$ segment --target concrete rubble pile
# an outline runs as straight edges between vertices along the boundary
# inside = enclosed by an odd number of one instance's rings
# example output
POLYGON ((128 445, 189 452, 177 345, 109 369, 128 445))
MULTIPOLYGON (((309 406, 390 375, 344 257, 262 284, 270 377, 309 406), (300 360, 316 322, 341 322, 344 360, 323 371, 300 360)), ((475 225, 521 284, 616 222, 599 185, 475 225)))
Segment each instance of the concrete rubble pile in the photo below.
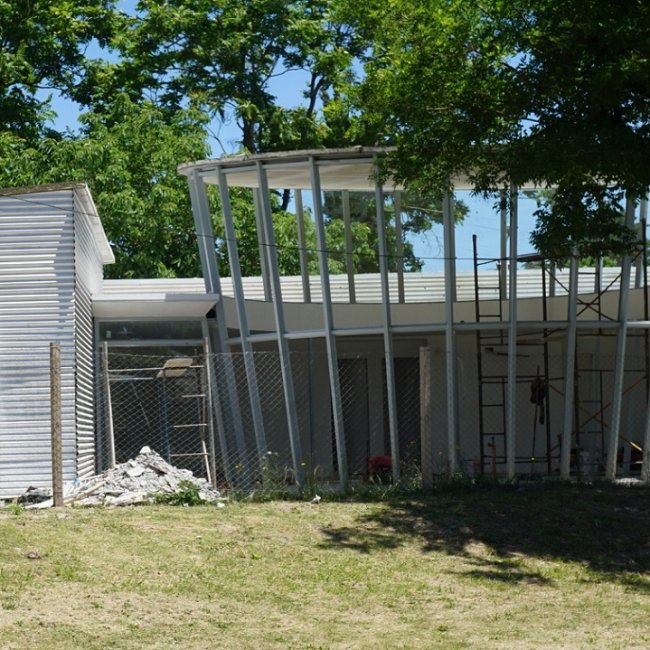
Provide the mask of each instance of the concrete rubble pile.
MULTIPOLYGON (((210 486, 205 479, 195 477, 191 471, 177 468, 169 464, 157 453, 148 447, 143 447, 137 457, 119 465, 100 476, 88 481, 77 483, 70 489, 66 490, 65 503, 83 506, 106 505, 114 506, 127 505, 149 502, 158 495, 166 495, 177 494, 191 487, 195 487, 203 501, 223 506, 223 499, 219 491, 210 486)), ((32 504, 25 507, 46 507, 51 504, 51 499, 36 504, 34 499, 29 499, 32 504)))

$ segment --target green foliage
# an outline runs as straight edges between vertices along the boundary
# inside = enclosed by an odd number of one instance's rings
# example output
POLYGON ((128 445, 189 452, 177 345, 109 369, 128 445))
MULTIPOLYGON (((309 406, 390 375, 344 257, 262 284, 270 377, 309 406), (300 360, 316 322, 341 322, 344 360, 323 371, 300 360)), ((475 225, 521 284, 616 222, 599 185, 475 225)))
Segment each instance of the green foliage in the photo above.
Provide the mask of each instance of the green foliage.
POLYGON ((81 116, 82 133, 57 139, 43 139, 33 148, 14 137, 5 136, 0 147, 0 183, 5 186, 32 185, 55 182, 84 181, 88 183, 116 258, 116 264, 105 269, 106 277, 190 277, 200 275, 200 266, 186 180, 175 171, 180 161, 204 158, 207 153, 207 137, 202 116, 193 111, 179 111, 169 118, 151 103, 135 104, 125 95, 117 96, 107 112, 90 112, 81 116))
POLYGON ((549 0, 532 4, 516 0, 469 3, 458 0, 397 0, 388 3, 372 0, 361 5, 350 0, 340 0, 340 20, 350 20, 372 44, 366 59, 366 80, 354 96, 362 112, 362 127, 398 147, 394 161, 401 179, 417 187, 444 187, 456 175, 467 177, 477 192, 491 195, 513 183, 520 185, 530 181, 557 188, 555 201, 540 211, 533 242, 542 253, 564 259, 567 252, 577 248, 580 255, 620 254, 631 249, 633 238, 619 222, 619 202, 624 191, 634 198, 642 195, 650 184, 650 172, 647 165, 650 141, 650 7, 642 3, 613 4, 602 0, 564 2, 549 0))
POLYGON ((363 48, 355 33, 344 25, 334 23, 330 15, 329 0, 299 0, 295 2, 275 0, 139 0, 138 12, 117 44, 122 54, 122 61, 116 77, 130 92, 145 93, 155 92, 162 105, 176 109, 188 103, 224 120, 234 118, 241 130, 241 144, 248 152, 257 152, 321 146, 328 131, 326 122, 318 118, 317 102, 329 102, 328 92, 349 77, 353 58, 363 48), (274 76, 301 69, 306 73, 305 106, 286 110, 271 93, 270 83, 274 76))
POLYGON ((176 492, 170 493, 158 493, 153 500, 157 503, 178 506, 191 506, 204 505, 206 502, 200 495, 199 487, 190 480, 179 481, 179 488, 176 492))
MULTIPOLYGON (((252 152, 375 143, 377 132, 360 123, 347 95, 356 82, 354 62, 370 45, 364 31, 354 28, 344 15, 332 12, 333 0, 140 0, 131 16, 118 11, 115 0, 0 2, 0 14, 3 42, 0 63, 0 184, 5 187, 56 182, 87 181, 118 261, 106 270, 106 277, 185 277, 201 275, 186 180, 176 173, 178 163, 210 157, 208 133, 210 119, 235 120, 241 131, 240 146, 252 152), (56 133, 45 128, 52 115, 48 102, 36 93, 47 86, 85 107, 78 132, 56 133), (288 108, 270 91, 273 77, 301 70, 305 82, 303 105, 288 108), (111 50, 118 60, 89 59, 85 51, 91 41, 111 50)), ((377 234, 373 219, 374 203, 356 196, 352 227, 354 267, 357 272, 378 271, 377 234)), ((244 189, 231 192, 244 275, 260 275, 260 258, 251 193, 244 189)), ((296 216, 288 212, 290 193, 286 191, 271 198, 281 274, 300 274, 300 259, 296 241, 296 216)), ((439 217, 439 198, 414 190, 405 198, 404 235, 427 232, 439 217)), ((341 208, 332 198, 326 209, 326 239, 331 273, 343 273, 347 269, 341 208)), ((223 275, 230 273, 222 225, 216 220, 215 247, 223 275)), ((313 222, 306 220, 310 273, 318 273, 317 247, 313 222)), ((422 264, 405 238, 403 256, 406 270, 419 270, 422 264)), ((388 249, 394 251, 395 230, 390 199, 386 211, 388 249)), ((209 192, 214 214, 218 215, 218 196, 209 192)), ((397 262, 393 253, 388 267, 395 271, 397 262)), ((461 220, 465 210, 459 203, 456 217, 461 220)))
POLYGON ((47 134, 46 123, 51 116, 48 100, 37 97, 38 90, 58 90, 68 94, 84 74, 85 48, 93 40, 105 45, 113 32, 115 0, 78 0, 74 2, 67 0, 1 0, 0 8, 0 131, 10 132, 33 142, 47 134))

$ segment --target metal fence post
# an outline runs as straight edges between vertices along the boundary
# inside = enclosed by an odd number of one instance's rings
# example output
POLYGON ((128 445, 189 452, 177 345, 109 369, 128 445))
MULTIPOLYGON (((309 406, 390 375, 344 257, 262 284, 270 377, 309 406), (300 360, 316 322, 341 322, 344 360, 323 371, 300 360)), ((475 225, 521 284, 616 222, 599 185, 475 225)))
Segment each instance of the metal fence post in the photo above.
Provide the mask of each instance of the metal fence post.
POLYGON ((53 507, 63 507, 63 472, 62 449, 62 424, 61 401, 61 354, 60 343, 53 341, 50 345, 50 366, 51 418, 52 479, 53 493, 53 507))
POLYGON ((108 346, 106 340, 102 344, 102 373, 104 385, 104 389, 106 400, 106 407, 108 446, 110 469, 114 468, 116 463, 116 457, 114 431, 111 393, 109 372, 108 359, 108 346))
POLYGON ((203 366, 204 364, 203 375, 204 380, 203 393, 207 411, 207 415, 206 419, 208 424, 210 457, 211 476, 213 488, 218 488, 216 458, 216 451, 214 421, 214 410, 212 398, 213 391, 212 370, 212 359, 210 354, 209 341, 207 337, 203 338, 203 366))
POLYGON ((431 426, 432 422, 431 411, 432 407, 431 400, 431 355, 429 347, 420 347, 420 427, 421 461, 422 487, 424 492, 431 492, 433 488, 433 451, 431 426))

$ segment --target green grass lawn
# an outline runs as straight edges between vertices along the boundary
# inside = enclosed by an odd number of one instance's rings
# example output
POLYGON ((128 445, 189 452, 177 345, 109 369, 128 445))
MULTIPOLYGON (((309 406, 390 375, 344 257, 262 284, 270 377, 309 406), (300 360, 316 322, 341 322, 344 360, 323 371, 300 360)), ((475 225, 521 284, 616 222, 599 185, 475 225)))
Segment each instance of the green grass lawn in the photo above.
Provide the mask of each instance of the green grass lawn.
POLYGON ((153 506, 118 509, 72 509, 14 513, 13 509, 0 510, 0 649, 33 650, 169 648, 246 650, 441 649, 597 648, 612 649, 650 648, 650 490, 589 486, 532 485, 524 488, 461 489, 430 497, 378 502, 309 502, 229 503, 226 508, 153 506))

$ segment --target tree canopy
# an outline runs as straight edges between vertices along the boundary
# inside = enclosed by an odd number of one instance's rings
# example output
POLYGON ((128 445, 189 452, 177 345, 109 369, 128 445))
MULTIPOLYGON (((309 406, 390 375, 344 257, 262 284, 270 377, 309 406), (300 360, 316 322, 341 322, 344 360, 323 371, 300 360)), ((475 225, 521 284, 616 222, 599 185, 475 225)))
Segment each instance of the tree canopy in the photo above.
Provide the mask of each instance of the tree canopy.
POLYGON ((114 32, 115 22, 114 0, 3 0, 0 3, 0 131, 8 132, 33 141, 43 135, 50 113, 47 97, 42 98, 42 91, 58 91, 69 94, 85 73, 85 50, 93 40, 100 45, 107 45, 114 32))
POLYGON ((478 193, 492 194, 509 185, 531 183, 554 188, 553 201, 539 208, 532 242, 542 252, 553 257, 576 248, 585 255, 618 254, 630 249, 635 236, 620 224, 622 196, 637 198, 645 194, 650 183, 650 62, 650 6, 639 0, 615 4, 602 0, 524 2, 520 0, 486 0, 479 3, 456 0, 371 0, 361 5, 350 0, 340 0, 342 14, 372 45, 365 58, 366 80, 355 93, 364 129, 380 134, 399 149, 393 161, 402 180, 416 186, 444 186, 455 175, 467 175, 478 193))
MULTIPOLYGON (((354 62, 369 45, 360 32, 332 12, 333 0, 139 0, 129 15, 119 12, 115 0, 84 0, 78 3, 33 1, 0 4, 0 17, 6 18, 3 55, 22 76, 0 90, 4 120, 0 143, 0 182, 5 185, 35 184, 58 181, 84 180, 89 183, 118 263, 106 271, 109 277, 193 276, 200 273, 186 181, 175 172, 180 162, 210 157, 210 129, 234 120, 239 129, 238 145, 249 153, 375 143, 352 125, 358 120, 351 111, 345 90, 356 83, 354 62), (48 88, 75 103, 84 111, 75 130, 58 133, 52 129, 48 88), (302 103, 288 106, 273 91, 274 78, 298 73, 303 86, 302 103)), ((295 216, 288 212, 291 195, 287 190, 272 199, 281 272, 295 274, 300 272, 295 216)), ((251 192, 233 190, 232 199, 244 273, 251 276, 260 272, 251 192)), ((355 266, 358 272, 378 270, 377 233, 366 208, 354 210, 352 229, 355 266)), ((345 270, 343 222, 334 202, 327 200, 326 231, 332 273, 345 270)), ((407 210, 404 232, 426 232, 439 217, 439 199, 419 198, 417 208, 407 210)), ((215 219, 215 247, 223 273, 229 272, 222 225, 215 219)), ((422 265, 409 241, 404 241, 405 267, 417 271, 422 265)), ((317 273, 315 232, 307 223, 310 271, 317 273)), ((394 240, 396 231, 389 217, 387 238, 394 240)), ((217 215, 218 196, 209 196, 217 215)), ((459 203, 459 219, 465 213, 459 203)))

